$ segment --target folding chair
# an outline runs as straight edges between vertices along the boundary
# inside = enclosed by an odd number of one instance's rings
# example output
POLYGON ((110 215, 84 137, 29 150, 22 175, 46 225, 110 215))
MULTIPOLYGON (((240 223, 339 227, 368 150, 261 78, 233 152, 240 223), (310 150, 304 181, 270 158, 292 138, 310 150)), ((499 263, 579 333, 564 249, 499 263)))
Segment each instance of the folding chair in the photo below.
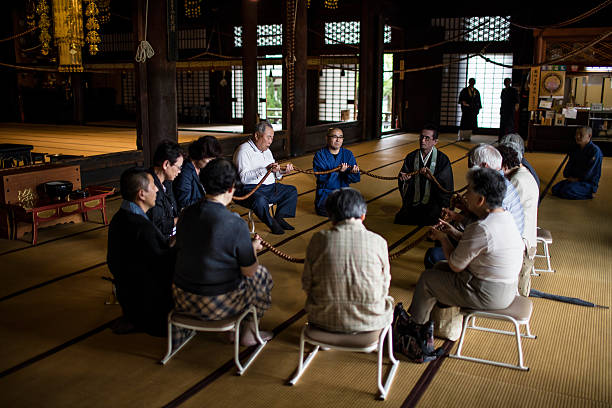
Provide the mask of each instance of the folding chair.
POLYGON ((239 315, 227 319, 214 321, 215 320, 205 321, 192 316, 171 311, 168 316, 168 342, 167 355, 159 362, 164 365, 195 336, 196 332, 191 335, 179 346, 174 351, 172 348, 172 326, 204 332, 223 332, 235 330, 234 353, 234 360, 238 370, 237 374, 242 375, 268 342, 261 338, 259 331, 256 310, 255 306, 251 306, 239 315), (240 325, 243 320, 249 313, 252 314, 255 324, 255 336, 259 344, 253 352, 252 352, 243 365, 240 361, 239 355, 240 341, 240 325))
POLYGON ((307 323, 301 331, 300 342, 300 348, 299 363, 296 374, 289 382, 290 385, 295 385, 318 352, 320 347, 344 351, 368 353, 378 349, 378 373, 377 380, 378 388, 380 392, 379 399, 384 400, 388 393, 396 372, 399 362, 393 355, 392 335, 392 327, 390 325, 381 330, 351 334, 346 334, 332 333, 312 326, 307 323), (387 339, 389 359, 391 363, 391 368, 383 386, 383 374, 382 374, 384 354, 384 344, 385 338, 387 339), (315 346, 304 361, 304 346, 305 341, 315 346))
POLYGON ((531 300, 526 297, 520 296, 516 296, 512 304, 507 309, 491 310, 485 310, 485 311, 461 308, 461 312, 464 316, 463 327, 456 354, 449 355, 449 357, 505 367, 528 371, 528 368, 524 364, 521 341, 521 337, 533 339, 537 338, 530 333, 529 323, 533 308, 531 300), (518 363, 517 365, 467 356, 461 354, 466 332, 468 328, 477 330, 509 335, 515 335, 517 343, 518 363), (515 332, 493 329, 476 325, 476 317, 508 321, 514 325, 515 332), (520 328, 521 324, 526 327, 526 334, 522 334, 520 328))

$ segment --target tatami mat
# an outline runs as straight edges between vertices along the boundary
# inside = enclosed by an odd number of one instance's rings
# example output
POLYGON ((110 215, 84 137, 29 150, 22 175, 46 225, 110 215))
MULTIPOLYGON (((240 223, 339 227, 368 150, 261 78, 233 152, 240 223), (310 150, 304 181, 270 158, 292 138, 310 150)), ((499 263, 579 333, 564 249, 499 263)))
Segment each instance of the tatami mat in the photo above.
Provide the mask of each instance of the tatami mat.
MULTIPOLYGON (((297 366, 299 332, 307 318, 303 316, 285 328, 271 341, 243 377, 234 376, 235 370, 218 371, 231 358, 232 348, 221 334, 200 334, 163 367, 157 363, 165 351, 165 339, 139 334, 118 336, 102 326, 120 315, 120 306, 105 306, 104 301, 110 293, 110 284, 100 278, 109 274, 105 262, 107 229, 93 223, 62 225, 41 230, 41 242, 49 242, 35 247, 0 240, 3 284, 0 298, 0 320, 0 402, 4 406, 105 406, 149 407, 166 405, 206 379, 214 379, 177 404, 186 407, 224 407, 241 405, 250 407, 325 406, 352 407, 381 406, 400 407, 428 366, 402 360, 387 402, 376 402, 376 355, 328 351, 320 353, 295 387, 284 385, 297 366)), ((531 370, 522 372, 446 358, 418 406, 611 406, 610 311, 536 299, 532 327, 538 339, 524 341, 525 359, 531 370)), ((533 287, 539 290, 584 298, 606 306, 611 304, 609 209, 610 187, 606 183, 612 162, 606 159, 601 189, 596 200, 584 202, 563 201, 547 196, 540 209, 540 224, 553 232, 552 260, 556 273, 534 278, 533 287)), ((369 201, 366 227, 384 236, 390 245, 404 239, 395 251, 419 237, 424 231, 391 223, 400 203, 396 182, 363 177, 356 186, 369 201)), ((255 223, 258 232, 281 250, 300 259, 313 233, 330 226, 325 218, 314 215, 314 177, 296 173, 283 181, 297 186, 299 194, 297 217, 291 221, 297 230, 282 236, 271 235, 261 223, 255 223)), ((302 265, 286 262, 267 251, 259 260, 271 270, 275 283, 272 308, 264 316, 262 327, 267 330, 279 327, 302 309, 305 298, 300 285, 302 265)), ((396 175, 406 154, 417 147, 416 134, 396 136, 350 146, 360 166, 381 175, 396 175)), ((423 254, 432 243, 426 241, 392 262, 392 297, 408 306, 417 280, 423 268, 423 254)), ((513 339, 472 333, 465 351, 513 362, 516 348, 513 339)), ((443 135, 438 145, 454 162, 455 188, 465 185, 466 159, 462 159, 471 144, 454 142, 452 135, 443 135)), ((531 153, 526 155, 541 176, 543 190, 564 157, 557 154, 531 153)), ((312 154, 290 160, 300 168, 311 168, 312 154)), ((110 209, 111 217, 121 200, 113 201, 110 209)), ((234 205, 234 210, 244 215, 246 209, 234 205)))

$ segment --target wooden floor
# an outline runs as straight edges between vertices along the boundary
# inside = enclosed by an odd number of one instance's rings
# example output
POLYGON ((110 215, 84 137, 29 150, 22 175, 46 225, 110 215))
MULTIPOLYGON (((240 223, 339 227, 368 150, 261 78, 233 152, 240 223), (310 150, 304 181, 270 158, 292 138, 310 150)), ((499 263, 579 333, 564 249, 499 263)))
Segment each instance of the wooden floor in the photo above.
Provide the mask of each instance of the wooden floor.
MULTIPOLYGON (((438 363, 414 364, 402 359, 389 396, 385 402, 375 401, 376 355, 330 351, 320 353, 295 387, 284 385, 297 366, 299 332, 305 320, 302 310, 305 298, 300 283, 302 265, 285 262, 268 251, 258 258, 271 272, 275 282, 272 307, 263 318, 262 327, 276 334, 243 377, 237 377, 231 362, 231 348, 220 334, 199 334, 164 367, 157 363, 165 352, 166 340, 141 334, 113 335, 107 325, 120 315, 120 306, 103 304, 110 292, 110 284, 100 278, 109 274, 106 264, 107 228, 93 222, 61 225, 41 230, 39 246, 33 247, 24 242, 0 240, 0 405, 7 407, 110 407, 147 407, 170 406, 197 407, 384 407, 417 406, 430 407, 542 407, 612 407, 612 320, 610 310, 584 307, 535 298, 532 330, 539 338, 523 342, 528 373, 445 358, 438 363)), ((546 292, 578 297, 608 306, 612 304, 610 209, 612 160, 605 157, 599 192, 593 201, 565 201, 547 195, 540 206, 539 224, 553 232, 552 263, 557 272, 534 278, 532 287, 546 292)), ((368 200, 367 227, 387 238, 390 248, 400 248, 420 236, 425 230, 391 223, 401 204, 396 183, 364 177, 356 186, 368 200)), ((299 194, 295 231, 278 237, 256 222, 256 231, 284 252, 300 258, 314 232, 330 227, 327 220, 314 214, 314 177, 298 173, 283 180, 296 186, 299 194)), ((417 147, 416 135, 405 134, 351 146, 360 167, 384 176, 396 175, 406 154, 417 147)), ((425 242, 392 262, 391 296, 408 305, 421 270, 424 252, 431 243, 425 242)), ((513 339, 487 334, 471 334, 464 351, 511 362, 515 355, 513 339)), ((452 135, 442 135, 438 147, 452 159, 456 188, 465 185, 466 153, 471 144, 452 140, 452 135)), ((527 157, 540 175, 543 190, 551 181, 564 155, 532 152, 527 157)), ((300 168, 311 168, 312 154, 291 160, 300 168)), ((111 213, 117 210, 121 200, 110 201, 111 213)), ((244 215, 244 208, 234 208, 244 215)))
MULTIPOLYGON (((135 126, 130 126, 130 122, 105 122, 90 126, 33 124, 5 123, 0 124, 0 143, 28 144, 33 146, 33 152, 52 154, 57 154, 90 156, 116 152, 136 150, 136 131, 135 126)), ((187 143, 205 135, 212 135, 220 139, 235 137, 243 134, 239 132, 233 132, 237 127, 231 127, 232 131, 218 131, 226 128, 218 129, 214 127, 199 127, 194 125, 178 131, 178 143, 187 143)))

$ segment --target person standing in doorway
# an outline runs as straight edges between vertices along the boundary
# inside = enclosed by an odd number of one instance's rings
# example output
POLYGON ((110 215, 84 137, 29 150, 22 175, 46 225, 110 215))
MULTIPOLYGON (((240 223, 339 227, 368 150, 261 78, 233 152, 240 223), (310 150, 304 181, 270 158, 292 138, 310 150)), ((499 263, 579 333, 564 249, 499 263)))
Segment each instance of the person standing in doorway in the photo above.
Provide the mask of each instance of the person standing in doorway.
POLYGON ((519 106, 519 98, 518 91, 511 86, 511 78, 504 78, 504 88, 501 92, 500 123, 500 131, 498 141, 507 134, 514 133, 515 131, 515 113, 518 112, 519 106))
POLYGON ((480 93, 474 86, 476 82, 475 78, 470 78, 468 82, 468 86, 461 91, 459 95, 459 103, 461 106, 462 114, 458 139, 459 141, 464 140, 469 141, 473 132, 477 127, 477 117, 479 112, 482 107, 481 102, 480 93))

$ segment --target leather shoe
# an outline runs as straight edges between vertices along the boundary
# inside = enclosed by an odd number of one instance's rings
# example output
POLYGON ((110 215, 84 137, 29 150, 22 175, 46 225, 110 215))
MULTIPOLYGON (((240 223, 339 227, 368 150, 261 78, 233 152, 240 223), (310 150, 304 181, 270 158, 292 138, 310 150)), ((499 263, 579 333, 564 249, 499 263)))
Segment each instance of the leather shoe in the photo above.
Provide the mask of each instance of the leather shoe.
POLYGON ((282 226, 275 220, 274 219, 269 227, 272 233, 273 234, 277 235, 281 235, 285 233, 285 232, 282 226))
POLYGON ((294 230, 295 228, 289 224, 282 218, 278 217, 279 218, 275 218, 275 219, 281 227, 285 230, 294 230))

